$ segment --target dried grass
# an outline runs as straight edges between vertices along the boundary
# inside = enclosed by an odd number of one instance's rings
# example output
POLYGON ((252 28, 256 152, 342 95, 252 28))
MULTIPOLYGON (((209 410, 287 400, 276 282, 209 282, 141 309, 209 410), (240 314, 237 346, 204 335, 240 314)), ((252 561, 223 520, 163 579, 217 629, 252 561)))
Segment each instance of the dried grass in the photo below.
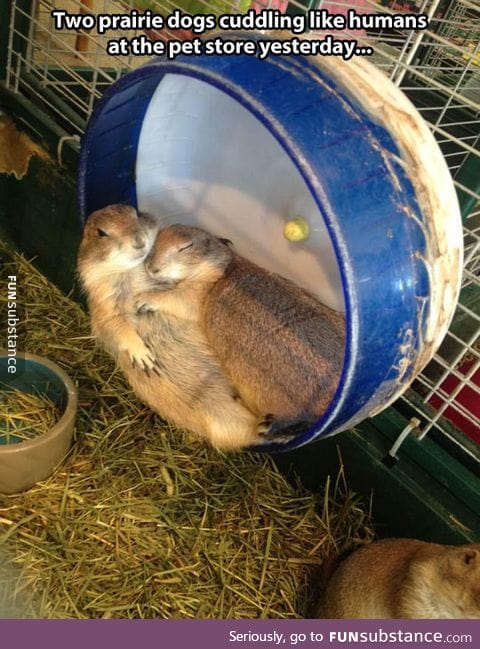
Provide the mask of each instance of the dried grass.
MULTIPOLYGON (((0 247, 1 283, 12 272, 17 275, 18 292, 24 308, 26 350, 48 357, 64 368, 79 386, 79 408, 75 443, 68 457, 51 478, 22 494, 0 498, 0 617, 99 618, 292 618, 305 616, 309 607, 310 578, 327 556, 371 537, 368 516, 356 497, 346 489, 342 475, 332 483, 327 479, 324 495, 316 496, 289 485, 268 456, 245 453, 222 454, 180 430, 171 428, 134 398, 122 376, 89 336, 89 320, 80 306, 64 296, 21 256, 12 257, 5 247, 0 247)), ((0 296, 5 296, 4 286, 0 283, 0 296)))
POLYGON ((53 401, 45 394, 28 393, 18 389, 5 389, 0 383, 0 444, 11 444, 32 439, 49 431, 55 424, 61 416, 61 411, 53 401))

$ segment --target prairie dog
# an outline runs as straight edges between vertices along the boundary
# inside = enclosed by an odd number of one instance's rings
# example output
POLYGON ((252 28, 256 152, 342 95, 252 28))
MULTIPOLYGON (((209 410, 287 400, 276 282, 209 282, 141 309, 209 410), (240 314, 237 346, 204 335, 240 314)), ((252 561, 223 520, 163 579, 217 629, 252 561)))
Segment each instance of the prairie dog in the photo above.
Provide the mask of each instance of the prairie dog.
POLYGON ((143 263, 159 225, 151 217, 138 215, 133 207, 112 205, 91 215, 87 221, 79 253, 78 267, 80 276, 87 293, 93 331, 115 358, 137 396, 145 403, 167 420, 207 438, 214 446, 224 449, 237 449, 263 442, 269 423, 246 408, 222 371, 202 332, 194 322, 166 314, 136 314, 135 302, 139 293, 153 287, 153 283, 146 273, 143 263))
POLYGON ((323 414, 335 391, 341 371, 344 353, 345 326, 344 317, 321 303, 308 293, 291 282, 252 263, 232 251, 226 242, 198 228, 174 224, 159 232, 146 263, 147 272, 157 283, 157 292, 141 296, 146 307, 159 308, 200 323, 210 344, 245 403, 254 411, 271 414, 276 420, 275 429, 304 421, 315 421, 323 414))
POLYGON ((126 316, 125 305, 130 295, 135 280, 140 291, 142 286, 146 289, 149 283, 143 269, 143 263, 153 243, 159 224, 147 215, 138 214, 133 207, 125 205, 111 205, 91 214, 86 222, 78 254, 77 267, 81 282, 87 295, 93 335, 100 340, 109 352, 115 357, 121 353, 128 355, 132 365, 151 370, 155 364, 155 360, 136 330, 134 322, 126 316))
POLYGON ((448 619, 463 618, 480 618, 480 543, 457 546, 435 544, 413 539, 392 538, 375 542, 356 551, 341 563, 329 581, 319 606, 317 618, 444 618, 448 619))

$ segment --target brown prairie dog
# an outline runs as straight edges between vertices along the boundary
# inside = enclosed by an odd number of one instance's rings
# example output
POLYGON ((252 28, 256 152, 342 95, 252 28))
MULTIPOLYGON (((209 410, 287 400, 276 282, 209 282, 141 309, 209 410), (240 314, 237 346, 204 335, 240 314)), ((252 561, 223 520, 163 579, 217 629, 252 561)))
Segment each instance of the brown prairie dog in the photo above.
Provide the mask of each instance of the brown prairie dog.
POLYGON ((153 283, 144 270, 143 262, 158 226, 149 216, 138 216, 135 209, 127 206, 113 205, 92 214, 87 221, 79 254, 78 269, 88 296, 93 331, 116 359, 137 396, 168 421, 207 438, 214 446, 224 449, 237 449, 260 443, 268 429, 268 423, 246 408, 222 371, 198 325, 190 321, 167 314, 157 313, 154 318, 148 314, 138 315, 134 305, 139 293, 149 289, 153 283))
POLYGON ((341 563, 329 581, 319 606, 317 618, 368 618, 372 619, 389 618, 443 618, 447 619, 480 618, 480 543, 457 546, 435 544, 413 539, 398 539, 394 538, 375 542, 356 551, 341 563))
POLYGON ((288 280, 261 268, 233 252, 224 241, 200 229, 181 225, 173 225, 159 232, 146 264, 150 276, 157 281, 158 292, 141 296, 147 306, 166 310, 200 322, 209 342, 244 401, 252 410, 273 415, 276 419, 275 429, 301 421, 314 421, 322 415, 334 394, 340 374, 344 355, 345 324, 343 316, 327 307, 288 280))
POLYGON ((136 330, 133 322, 126 316, 125 305, 134 289, 133 282, 137 283, 137 291, 147 288, 149 284, 148 277, 144 274, 143 263, 153 243, 159 224, 148 215, 137 215, 135 208, 125 205, 111 205, 91 214, 86 223, 78 254, 77 267, 83 287, 87 294, 93 333, 115 358, 121 353, 128 354, 131 363, 147 369, 153 369, 155 360, 136 330))

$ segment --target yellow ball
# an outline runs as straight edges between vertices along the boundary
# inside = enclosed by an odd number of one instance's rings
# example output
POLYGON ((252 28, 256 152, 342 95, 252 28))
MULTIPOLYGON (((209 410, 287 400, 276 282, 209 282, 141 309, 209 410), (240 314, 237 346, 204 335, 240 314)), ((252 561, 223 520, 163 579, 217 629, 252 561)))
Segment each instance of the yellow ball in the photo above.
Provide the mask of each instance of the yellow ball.
POLYGON ((283 233, 286 239, 293 242, 297 242, 307 240, 310 234, 310 227, 308 222, 305 218, 301 217, 296 218, 291 220, 286 223, 283 230, 283 233))

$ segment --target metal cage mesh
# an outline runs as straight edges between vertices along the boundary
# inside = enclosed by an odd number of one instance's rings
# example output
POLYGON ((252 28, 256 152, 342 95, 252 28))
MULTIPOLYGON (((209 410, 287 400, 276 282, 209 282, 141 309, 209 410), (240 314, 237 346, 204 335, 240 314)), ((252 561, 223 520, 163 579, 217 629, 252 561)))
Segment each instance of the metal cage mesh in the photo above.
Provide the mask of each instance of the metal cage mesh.
MULTIPOLYGON (((433 429, 447 436, 478 460, 480 445, 480 2, 476 0, 349 0, 342 1, 327 0, 254 0, 251 6, 257 9, 272 8, 294 14, 314 8, 343 13, 351 7, 359 13, 419 11, 430 16, 429 29, 424 31, 386 30, 361 30, 355 33, 355 39, 374 46, 373 62, 406 92, 433 130, 452 173, 464 216, 465 262, 460 302, 449 333, 434 359, 397 404, 409 416, 419 418, 415 421, 422 437, 433 429)), ((138 66, 145 60, 134 56, 114 57, 105 55, 106 40, 120 36, 133 36, 137 33, 105 34, 55 31, 50 13, 53 8, 66 9, 72 12, 118 13, 147 6, 144 0, 13 0, 8 49, 7 88, 30 98, 44 108, 73 136, 81 135, 96 100, 108 86, 127 70, 138 66)), ((148 7, 164 16, 176 8, 192 13, 233 13, 247 10, 246 0, 149 0, 148 7)), ((178 34, 164 30, 159 38, 178 38, 178 34)))

